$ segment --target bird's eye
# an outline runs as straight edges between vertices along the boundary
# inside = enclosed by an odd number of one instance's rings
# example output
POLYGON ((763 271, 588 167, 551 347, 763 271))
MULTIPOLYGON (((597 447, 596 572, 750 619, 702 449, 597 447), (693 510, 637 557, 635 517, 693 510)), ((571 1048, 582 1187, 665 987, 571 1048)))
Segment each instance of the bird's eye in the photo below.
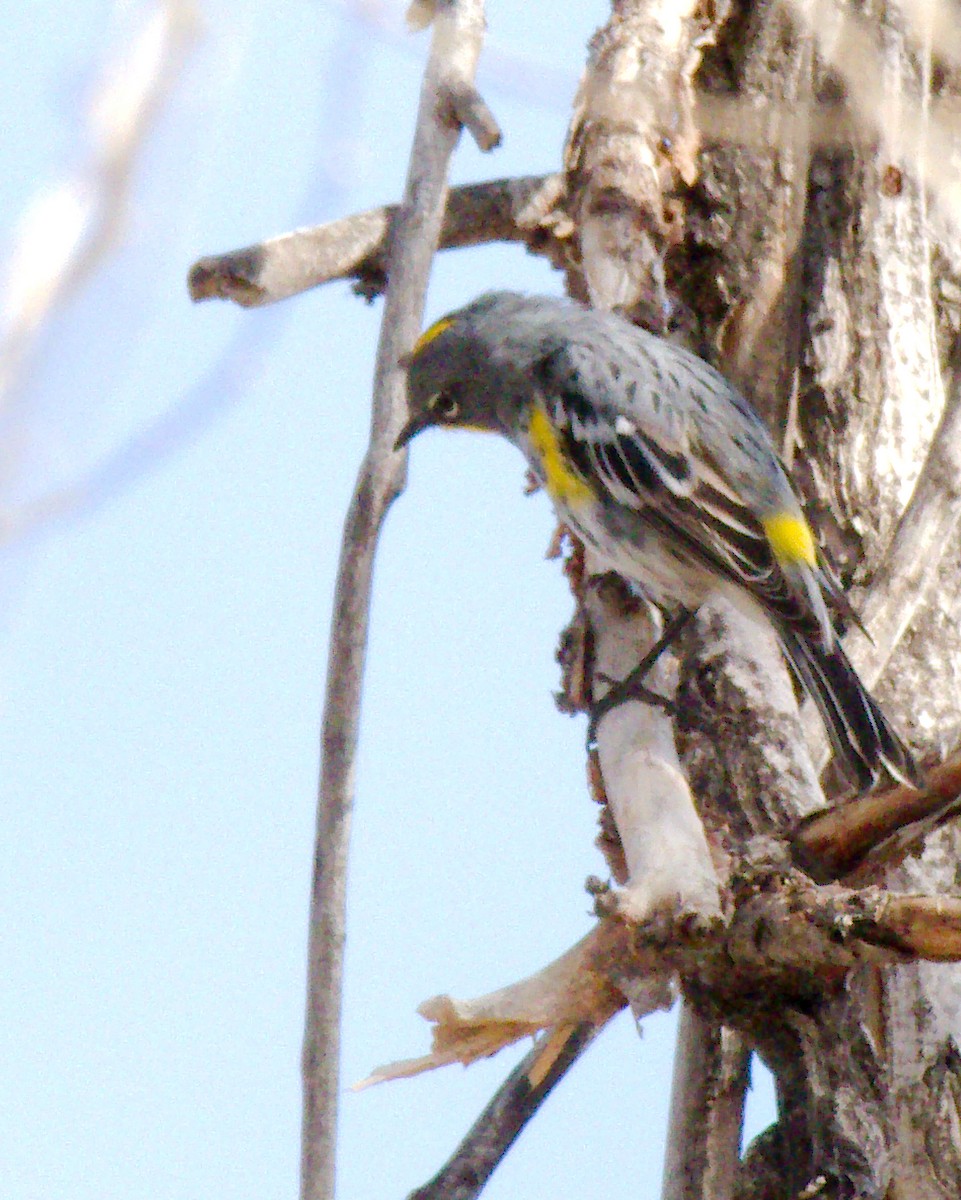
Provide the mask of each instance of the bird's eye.
POLYGON ((440 392, 435 394, 428 400, 427 407, 431 414, 441 421, 452 421, 457 417, 460 407, 456 399, 448 393, 440 392))

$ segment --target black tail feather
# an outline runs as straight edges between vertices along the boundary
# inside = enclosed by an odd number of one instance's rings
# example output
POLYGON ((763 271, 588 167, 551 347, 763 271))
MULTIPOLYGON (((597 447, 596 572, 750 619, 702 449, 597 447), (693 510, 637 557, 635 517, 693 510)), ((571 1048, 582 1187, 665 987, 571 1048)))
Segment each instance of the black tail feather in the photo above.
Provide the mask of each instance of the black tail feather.
POLYGON ((883 768, 898 782, 921 787, 921 775, 911 753, 895 732, 879 707, 867 691, 838 641, 828 653, 816 638, 809 638, 790 626, 781 626, 778 631, 786 655, 804 687, 817 704, 835 752, 845 770, 855 778, 859 791, 867 791, 876 784, 883 768))

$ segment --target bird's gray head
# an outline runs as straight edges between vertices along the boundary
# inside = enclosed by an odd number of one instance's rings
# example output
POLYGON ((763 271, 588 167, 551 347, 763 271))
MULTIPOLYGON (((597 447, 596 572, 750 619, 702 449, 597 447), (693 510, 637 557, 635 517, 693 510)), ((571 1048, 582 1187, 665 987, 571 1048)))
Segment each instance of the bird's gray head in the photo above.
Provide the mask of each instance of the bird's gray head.
POLYGON ((505 412, 522 380, 519 362, 515 365, 506 343, 512 317, 530 301, 511 292, 488 293, 470 304, 439 319, 423 332, 406 358, 409 419, 397 439, 396 448, 404 447, 415 435, 430 426, 441 426, 507 433, 505 412))

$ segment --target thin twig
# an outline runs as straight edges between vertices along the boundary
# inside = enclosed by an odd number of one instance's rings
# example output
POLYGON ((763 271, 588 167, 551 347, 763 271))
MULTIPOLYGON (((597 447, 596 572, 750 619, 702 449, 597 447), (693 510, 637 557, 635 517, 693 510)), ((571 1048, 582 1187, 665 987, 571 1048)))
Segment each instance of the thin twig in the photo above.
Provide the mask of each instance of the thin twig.
POLYGON ((334 1188, 347 852, 353 795, 362 677, 366 653, 371 581, 378 534, 386 512, 405 482, 406 458, 392 450, 405 414, 403 379, 399 361, 420 328, 425 293, 446 202, 447 166, 459 132, 438 118, 437 101, 452 84, 472 81, 484 31, 483 0, 452 0, 438 14, 424 78, 404 197, 397 219, 388 271, 389 279, 376 361, 370 440, 345 522, 332 619, 322 737, 322 755, 310 916, 306 1021, 303 1055, 304 1100, 301 1167, 301 1200, 332 1200, 334 1188))
POLYGON ((255 331, 244 328, 230 339, 209 371, 150 423, 136 430, 82 476, 0 513, 0 550, 38 538, 58 522, 89 515, 113 500, 147 473, 196 438, 215 417, 236 402, 258 370, 268 350, 284 323, 275 319, 261 321, 255 331))
MULTIPOLYGON (((485 45, 484 71, 489 87, 530 105, 539 105, 552 110, 566 110, 577 85, 577 74, 553 65, 547 56, 530 56, 515 51, 507 46, 488 41, 485 45)), ((343 0, 339 7, 345 17, 355 22, 382 43, 410 55, 411 40, 405 36, 402 24, 397 18, 399 6, 392 0, 343 0)), ((409 32, 427 28, 437 8, 437 0, 412 0, 407 9, 404 22, 409 32)))
MULTIPOLYGON (((284 327, 280 312, 271 318, 238 325, 211 365, 163 411, 108 449, 105 454, 80 473, 32 495, 0 508, 0 552, 12 543, 32 542, 50 533, 55 526, 94 514, 137 483, 144 475, 198 439, 216 417, 241 401, 251 380, 262 370, 266 356, 284 327)), ((354 176, 360 138, 355 133, 363 118, 364 81, 367 74, 364 53, 370 42, 357 23, 348 23, 342 32, 340 41, 328 57, 321 128, 328 133, 320 138, 315 159, 308 166, 309 183, 297 209, 308 214, 342 207, 345 181, 354 176)), ((125 71, 135 90, 122 89, 126 102, 112 115, 115 122, 131 136, 135 104, 145 104, 137 89, 153 93, 161 85, 170 90, 172 62, 163 67, 160 80, 144 70, 145 48, 132 47, 123 54, 131 62, 125 71)), ((197 22, 195 7, 186 0, 164 0, 163 11, 191 19, 180 36, 188 35, 197 22)), ((141 38, 157 52, 157 15, 141 38)), ((84 277, 104 263, 88 259, 82 273, 84 277)), ((22 436, 8 439, 8 447, 30 441, 22 436)), ((149 132, 134 120, 141 139, 149 132)), ((136 167, 137 154, 132 154, 129 166, 136 167)), ((29 404, 23 406, 29 420, 29 404)))
POLYGON ((149 10, 119 54, 105 66, 90 97, 85 116, 86 159, 55 186, 36 195, 21 218, 9 254, 2 303, 4 326, 0 335, 0 408, 18 382, 38 343, 41 331, 70 296, 101 266, 122 237, 134 173, 158 117, 197 34, 198 20, 194 4, 187 0, 165 0, 149 10))

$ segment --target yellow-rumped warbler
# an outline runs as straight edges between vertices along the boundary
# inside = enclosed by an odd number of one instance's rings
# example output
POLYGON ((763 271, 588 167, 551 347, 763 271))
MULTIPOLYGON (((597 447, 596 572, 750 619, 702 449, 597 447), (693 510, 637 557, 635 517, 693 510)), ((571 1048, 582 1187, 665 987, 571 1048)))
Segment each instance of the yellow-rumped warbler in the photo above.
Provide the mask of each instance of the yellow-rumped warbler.
POLYGON ((617 314, 590 310, 564 300, 496 291, 437 321, 420 336, 407 360, 410 419, 397 440, 398 449, 428 425, 463 427, 500 433, 518 446, 550 495, 561 519, 614 570, 642 588, 660 607, 694 610, 712 593, 723 588, 742 608, 773 623, 790 664, 818 705, 838 757, 864 791, 875 784, 883 766, 897 779, 913 782, 918 778, 914 760, 858 677, 842 649, 830 613, 851 613, 836 583, 820 562, 815 540, 763 424, 744 398, 714 369, 696 356, 635 326, 617 314))

